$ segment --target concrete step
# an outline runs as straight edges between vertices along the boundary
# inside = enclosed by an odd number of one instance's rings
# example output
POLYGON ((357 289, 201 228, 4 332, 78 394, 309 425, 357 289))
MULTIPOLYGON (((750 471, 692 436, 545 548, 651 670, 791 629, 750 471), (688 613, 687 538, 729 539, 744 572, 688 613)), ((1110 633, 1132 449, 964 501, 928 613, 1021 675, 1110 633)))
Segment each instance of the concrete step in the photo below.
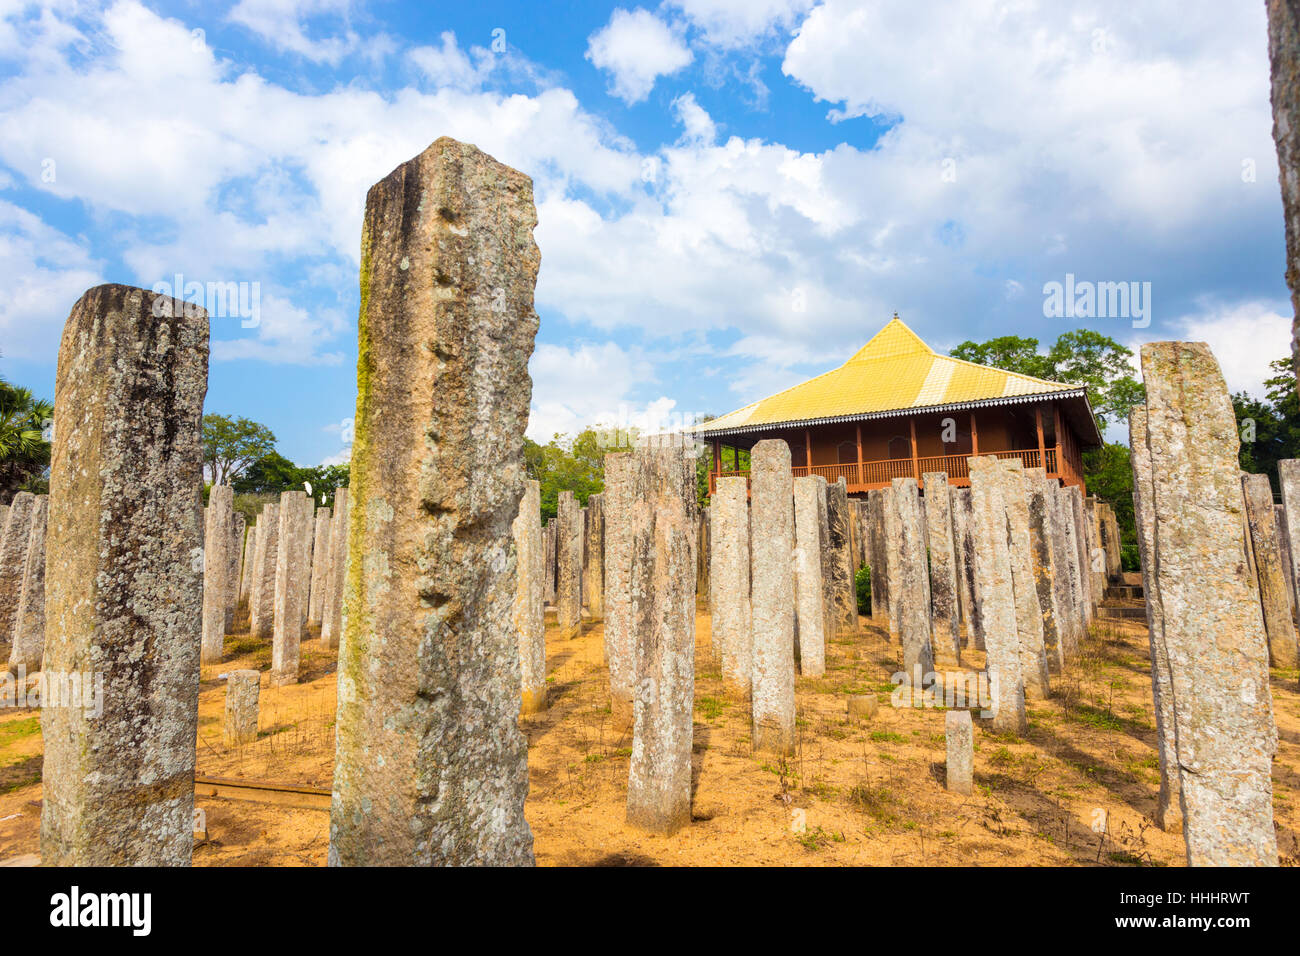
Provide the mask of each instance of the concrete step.
POLYGON ((1146 620, 1146 606, 1108 606, 1102 605, 1097 610, 1098 619, 1137 619, 1146 620))
POLYGON ((1142 599, 1144 596, 1144 591, 1141 585, 1134 586, 1130 585, 1113 585, 1106 588, 1104 594, 1104 598, 1124 600, 1142 599))

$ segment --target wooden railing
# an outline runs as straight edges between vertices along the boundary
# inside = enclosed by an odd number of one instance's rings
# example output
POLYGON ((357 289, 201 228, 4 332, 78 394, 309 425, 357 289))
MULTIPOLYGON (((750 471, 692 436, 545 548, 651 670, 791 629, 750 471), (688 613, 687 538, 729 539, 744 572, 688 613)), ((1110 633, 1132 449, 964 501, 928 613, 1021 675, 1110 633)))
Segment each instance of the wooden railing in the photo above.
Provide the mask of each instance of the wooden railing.
MULTIPOLYGON (((863 462, 791 467, 794 477, 803 477, 810 474, 823 476, 830 484, 843 477, 850 491, 861 491, 888 486, 894 478, 915 477, 923 488, 925 473, 946 473, 950 484, 969 485, 968 454, 955 455, 882 460, 863 462)), ((1071 454, 1061 455, 1057 447, 1050 447, 1041 453, 1037 448, 982 453, 1004 459, 1019 459, 1025 468, 1044 467, 1049 477, 1064 479, 1068 483, 1074 483, 1075 476, 1081 472, 1081 465, 1074 469, 1071 454), (1059 466, 1063 460, 1067 471, 1062 472, 1059 466)), ((709 492, 714 494, 718 477, 749 477, 747 470, 723 470, 709 474, 709 492)))

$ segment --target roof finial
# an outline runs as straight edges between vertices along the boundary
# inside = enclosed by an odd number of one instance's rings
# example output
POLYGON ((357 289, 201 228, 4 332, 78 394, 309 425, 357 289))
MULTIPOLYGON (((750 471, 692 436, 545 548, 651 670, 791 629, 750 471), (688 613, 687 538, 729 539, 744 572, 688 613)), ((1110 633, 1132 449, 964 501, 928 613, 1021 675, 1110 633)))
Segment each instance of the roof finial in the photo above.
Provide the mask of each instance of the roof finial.
POLYGON ((893 314, 893 319, 898 321, 899 317, 897 311, 895 310, 893 314))

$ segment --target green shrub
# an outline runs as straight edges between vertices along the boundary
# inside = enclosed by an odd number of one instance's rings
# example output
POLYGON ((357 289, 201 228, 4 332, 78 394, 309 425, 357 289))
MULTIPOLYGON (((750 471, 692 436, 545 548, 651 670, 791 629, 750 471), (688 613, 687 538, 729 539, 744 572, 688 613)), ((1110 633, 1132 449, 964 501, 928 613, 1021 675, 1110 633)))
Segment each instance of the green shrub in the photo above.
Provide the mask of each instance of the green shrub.
POLYGON ((857 572, 855 576, 855 585, 859 615, 871 616, 871 574, 869 566, 864 565, 857 572))
POLYGON ((1139 552, 1137 545, 1123 545, 1121 548, 1121 566, 1123 571, 1130 572, 1137 572, 1141 570, 1139 552))

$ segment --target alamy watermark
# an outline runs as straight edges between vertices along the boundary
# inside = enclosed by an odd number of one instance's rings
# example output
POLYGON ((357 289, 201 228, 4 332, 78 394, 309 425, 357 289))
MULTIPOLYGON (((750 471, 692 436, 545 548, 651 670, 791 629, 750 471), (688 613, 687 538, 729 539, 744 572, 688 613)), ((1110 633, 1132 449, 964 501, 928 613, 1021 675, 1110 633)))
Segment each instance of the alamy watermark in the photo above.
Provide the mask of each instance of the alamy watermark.
POLYGON ((41 671, 34 682, 29 683, 25 665, 18 665, 15 672, 0 672, 0 708, 74 708, 83 710, 87 720, 102 717, 104 696, 103 675, 98 672, 75 672, 41 671))
POLYGON ((210 318, 240 318, 241 328, 257 328, 260 324, 260 282, 252 281, 201 282, 187 279, 178 272, 170 283, 165 280, 156 282, 151 289, 159 297, 153 302, 154 317, 170 317, 172 309, 171 300, 182 301, 187 312, 201 307, 206 310, 210 318))
POLYGON ((1073 273, 1067 273, 1064 282, 1050 281, 1043 285, 1043 315, 1048 318, 1076 318, 1080 319, 1105 318, 1131 319, 1133 328, 1145 328, 1150 325, 1152 308, 1152 283, 1148 281, 1093 282, 1087 280, 1077 281, 1073 273))

